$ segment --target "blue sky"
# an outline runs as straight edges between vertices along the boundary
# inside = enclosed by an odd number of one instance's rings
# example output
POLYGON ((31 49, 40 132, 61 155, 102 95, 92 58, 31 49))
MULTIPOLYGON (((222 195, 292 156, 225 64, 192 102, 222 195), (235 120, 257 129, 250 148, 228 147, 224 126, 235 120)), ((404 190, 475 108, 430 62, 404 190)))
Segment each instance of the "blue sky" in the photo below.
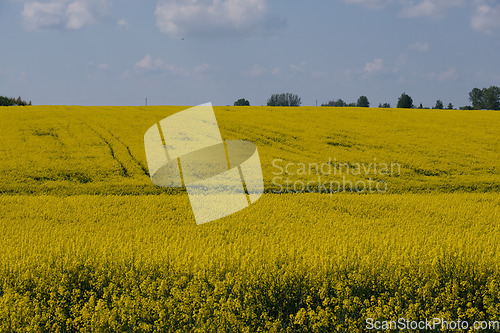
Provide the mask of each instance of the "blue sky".
POLYGON ((0 0, 0 30, 2 37, 0 52, 0 95, 21 96, 38 104, 95 105, 143 105, 147 96, 150 105, 196 105, 210 101, 215 105, 228 105, 240 98, 246 98, 254 105, 263 105, 272 93, 292 92, 300 95, 305 106, 340 98, 352 103, 361 95, 367 95, 373 107, 387 101, 394 107, 401 92, 409 93, 416 105, 433 106, 437 99, 459 106, 469 105, 468 92, 475 87, 500 86, 500 0, 312 0, 308 1, 260 0, 42 0, 36 1, 0 0))

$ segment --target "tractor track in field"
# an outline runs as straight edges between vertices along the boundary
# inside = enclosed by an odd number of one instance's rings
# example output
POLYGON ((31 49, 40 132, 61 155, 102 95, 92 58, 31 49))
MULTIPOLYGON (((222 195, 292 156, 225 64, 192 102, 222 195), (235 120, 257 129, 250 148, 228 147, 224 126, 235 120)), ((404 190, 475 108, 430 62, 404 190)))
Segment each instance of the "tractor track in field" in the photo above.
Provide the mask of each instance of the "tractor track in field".
POLYGON ((131 177, 131 176, 128 170, 122 162, 117 158, 115 154, 115 150, 110 142, 100 133, 94 128, 87 123, 85 121, 81 120, 83 125, 85 125, 101 139, 107 146, 113 159, 119 164, 121 171, 122 175, 125 177, 131 177))
POLYGON ((128 146, 124 143, 116 136, 110 131, 106 129, 99 125, 104 130, 108 132, 111 136, 125 148, 127 152, 130 157, 138 167, 142 170, 145 175, 149 177, 150 176, 147 168, 140 163, 131 152, 129 146, 128 146))

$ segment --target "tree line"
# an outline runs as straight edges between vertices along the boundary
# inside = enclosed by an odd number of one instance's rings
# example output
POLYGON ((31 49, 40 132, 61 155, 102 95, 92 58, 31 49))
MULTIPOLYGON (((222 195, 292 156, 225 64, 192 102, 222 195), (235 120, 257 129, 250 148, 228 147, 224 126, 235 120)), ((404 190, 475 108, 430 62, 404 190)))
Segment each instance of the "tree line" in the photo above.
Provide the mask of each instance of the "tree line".
MULTIPOLYGON (((492 86, 484 89, 474 88, 469 94, 469 99, 473 105, 460 107, 463 110, 479 110, 483 109, 492 110, 500 110, 500 88, 496 86, 492 86)), ((267 106, 299 106, 302 104, 301 99, 298 95, 289 93, 283 93, 281 94, 274 94, 268 99, 267 106)), ((359 97, 356 103, 347 103, 341 99, 332 100, 320 106, 335 107, 369 107, 370 103, 367 97, 363 95, 359 97)), ((417 108, 422 109, 427 108, 420 103, 418 107, 414 105, 412 97, 403 92, 398 99, 396 108, 417 108)), ((234 106, 249 106, 250 102, 243 98, 235 101, 234 106)), ((445 109, 444 104, 439 98, 433 108, 436 109, 445 109)), ((379 103, 378 108, 391 108, 391 103, 379 103)), ((446 109, 454 109, 453 103, 448 103, 446 109)))
POLYGON ((31 101, 27 102, 20 97, 20 95, 16 100, 16 98, 0 96, 0 106, 23 106, 32 105, 31 101))

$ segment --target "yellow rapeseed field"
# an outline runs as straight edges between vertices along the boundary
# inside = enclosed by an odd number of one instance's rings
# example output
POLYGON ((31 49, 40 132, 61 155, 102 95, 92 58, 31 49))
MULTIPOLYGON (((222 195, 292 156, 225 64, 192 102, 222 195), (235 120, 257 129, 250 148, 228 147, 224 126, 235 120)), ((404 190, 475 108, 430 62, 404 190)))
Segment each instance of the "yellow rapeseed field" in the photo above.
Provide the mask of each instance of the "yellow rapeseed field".
POLYGON ((176 106, 124 107, 33 106, 0 108, 0 332, 367 332, 367 320, 396 321, 401 318, 416 321, 435 318, 472 323, 481 320, 493 326, 500 318, 500 112, 484 111, 306 107, 294 108, 254 107, 215 107, 215 113, 224 139, 250 140, 257 145, 263 170, 265 194, 246 210, 197 227, 185 190, 156 188, 149 179, 143 140, 144 133, 152 124, 187 107, 176 106), (331 190, 330 185, 347 182, 383 185, 383 191, 331 190))

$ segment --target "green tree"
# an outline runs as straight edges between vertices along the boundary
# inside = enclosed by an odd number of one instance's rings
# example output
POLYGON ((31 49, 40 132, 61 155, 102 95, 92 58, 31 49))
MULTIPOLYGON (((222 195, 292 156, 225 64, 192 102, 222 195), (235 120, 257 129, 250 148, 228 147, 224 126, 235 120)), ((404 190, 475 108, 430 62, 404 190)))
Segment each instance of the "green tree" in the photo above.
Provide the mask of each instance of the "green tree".
POLYGON ((289 93, 284 93, 280 94, 273 94, 269 99, 267 103, 268 106, 299 106, 302 104, 301 99, 298 95, 289 93))
POLYGON ((474 109, 478 110, 482 109, 495 110, 500 110, 500 88, 496 86, 490 86, 489 88, 485 88, 481 89, 477 88, 473 88, 469 94, 469 98, 472 103, 474 109))
POLYGON ((359 107, 369 107, 370 105, 368 98, 365 96, 360 96, 358 100, 356 105, 359 107))
POLYGON ((391 107, 390 103, 381 103, 377 106, 380 108, 391 108, 391 107))
POLYGON ((483 89, 483 106, 482 108, 490 110, 500 110, 500 88, 496 86, 492 86, 486 89, 483 89))
POLYGON ((454 107, 452 103, 450 102, 448 105, 447 109, 451 110, 455 108, 454 107))
POLYGON ((469 94, 469 100, 471 101, 473 108, 478 110, 483 108, 483 103, 484 105, 483 98, 483 90, 482 90, 478 88, 473 88, 471 92, 469 94))
POLYGON ((442 101, 441 100, 437 100, 435 105, 435 109, 443 109, 444 107, 444 105, 442 101))
POLYGON ((240 99, 234 102, 234 106, 250 106, 250 105, 249 101, 243 98, 240 99))
POLYGON ((13 104, 12 100, 9 98, 2 96, 0 96, 0 106, 12 106, 13 104))
POLYGON ((0 106, 22 106, 31 105, 31 101, 28 103, 19 96, 16 100, 16 98, 0 96, 0 106))
POLYGON ((342 107, 346 106, 346 103, 341 99, 337 99, 339 100, 334 100, 327 102, 329 103, 323 104, 321 105, 323 106, 340 107, 342 107))
POLYGON ((399 97, 397 105, 397 108, 413 108, 413 101, 411 97, 405 93, 401 93, 403 94, 399 97))

